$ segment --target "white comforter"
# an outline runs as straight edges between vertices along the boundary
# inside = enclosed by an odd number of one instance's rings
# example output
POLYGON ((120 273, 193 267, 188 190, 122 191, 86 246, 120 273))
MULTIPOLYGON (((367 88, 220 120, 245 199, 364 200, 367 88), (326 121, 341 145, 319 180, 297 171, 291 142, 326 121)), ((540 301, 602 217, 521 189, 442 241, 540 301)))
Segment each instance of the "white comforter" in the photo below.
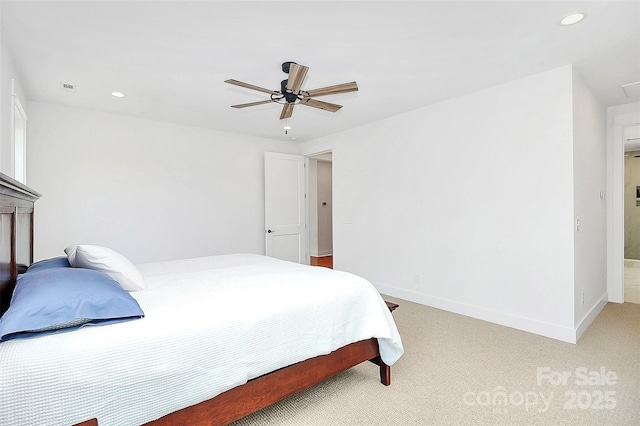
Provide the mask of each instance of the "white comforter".
POLYGON ((85 327, 75 331, 27 339, 15 339, 0 344, 0 425, 68 425, 97 416, 100 426, 117 425, 139 425, 174 411, 200 402, 270 371, 322 354, 326 354, 349 343, 373 337, 378 338, 382 360, 391 366, 403 353, 401 340, 392 317, 380 295, 368 281, 353 274, 281 261, 259 255, 226 255, 138 265, 148 287, 146 291, 132 293, 146 314, 144 319, 112 325, 85 327))

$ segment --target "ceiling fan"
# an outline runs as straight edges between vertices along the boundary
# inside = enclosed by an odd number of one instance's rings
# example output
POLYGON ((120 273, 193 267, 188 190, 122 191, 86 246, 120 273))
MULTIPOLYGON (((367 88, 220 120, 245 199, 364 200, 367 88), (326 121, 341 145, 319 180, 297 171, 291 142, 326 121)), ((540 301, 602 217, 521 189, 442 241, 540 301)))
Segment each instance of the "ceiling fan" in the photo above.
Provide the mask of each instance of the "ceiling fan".
POLYGON ((280 90, 271 90, 260 87, 232 79, 227 80, 224 82, 231 84, 270 94, 270 99, 268 100, 235 105, 232 105, 233 108, 242 108, 275 102, 284 105, 279 119, 286 119, 291 117, 293 112, 294 106, 298 104, 333 112, 337 111, 343 106, 337 104, 316 100, 315 97, 358 91, 358 87, 356 82, 347 83, 306 91, 301 89, 303 81, 309 69, 308 67, 300 65, 294 62, 284 62, 282 65, 283 72, 289 74, 289 78, 282 81, 280 85, 280 90))

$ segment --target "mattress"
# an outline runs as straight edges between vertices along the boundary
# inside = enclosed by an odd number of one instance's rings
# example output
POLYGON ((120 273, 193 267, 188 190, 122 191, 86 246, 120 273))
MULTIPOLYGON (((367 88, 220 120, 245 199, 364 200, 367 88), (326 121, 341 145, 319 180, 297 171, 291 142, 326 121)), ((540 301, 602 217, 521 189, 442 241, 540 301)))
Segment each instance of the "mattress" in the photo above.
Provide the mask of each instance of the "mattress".
POLYGON ((11 340, 0 344, 0 425, 70 425, 96 416, 100 425, 139 425, 180 409, 203 401, 269 372, 318 355, 326 354, 349 343, 374 337, 378 339, 382 360, 391 366, 403 353, 402 343, 393 319, 380 295, 367 280, 349 273, 287 262, 263 256, 236 254, 136 265, 146 280, 147 290, 132 293, 146 314, 144 319, 110 325, 85 327, 72 331, 33 338, 11 340))

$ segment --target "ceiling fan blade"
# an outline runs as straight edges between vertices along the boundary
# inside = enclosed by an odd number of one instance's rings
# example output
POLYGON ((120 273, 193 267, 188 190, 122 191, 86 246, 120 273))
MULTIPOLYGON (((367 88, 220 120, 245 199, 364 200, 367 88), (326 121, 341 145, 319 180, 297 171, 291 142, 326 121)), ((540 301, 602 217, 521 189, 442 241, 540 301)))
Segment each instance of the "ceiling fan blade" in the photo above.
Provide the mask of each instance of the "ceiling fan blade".
POLYGON ((300 65, 293 63, 290 64, 288 83, 287 84, 287 89, 293 93, 298 94, 304 79, 309 69, 308 67, 300 65))
POLYGON ((305 97, 315 97, 345 93, 349 92, 358 91, 358 87, 356 82, 347 83, 311 90, 303 93, 305 97))
POLYGON ((233 108, 242 108, 254 106, 264 104, 275 102, 272 100, 263 100, 265 101, 260 101, 249 103, 234 105, 230 106, 233 108))
POLYGON ((238 81, 233 79, 229 79, 224 82, 227 83, 254 90, 266 93, 273 94, 279 94, 279 92, 278 92, 260 87, 246 83, 238 81))
POLYGON ((310 98, 305 98, 299 103, 301 104, 321 109, 332 112, 335 112, 342 108, 342 105, 335 104, 322 101, 315 100, 310 98))
POLYGON ((292 116, 294 105, 293 103, 285 103, 283 107, 280 118, 280 120, 289 118, 292 116))

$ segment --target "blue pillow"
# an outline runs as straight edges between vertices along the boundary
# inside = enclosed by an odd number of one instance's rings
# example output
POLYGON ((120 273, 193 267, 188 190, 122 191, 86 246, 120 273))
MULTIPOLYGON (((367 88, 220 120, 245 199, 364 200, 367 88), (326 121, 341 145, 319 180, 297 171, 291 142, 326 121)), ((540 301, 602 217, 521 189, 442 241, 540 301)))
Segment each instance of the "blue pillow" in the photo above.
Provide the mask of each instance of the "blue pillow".
POLYGON ((75 268, 52 268, 19 275, 9 308, 0 319, 0 342, 16 338, 33 336, 72 329, 87 325, 98 325, 114 323, 144 317, 143 312, 135 299, 116 282, 104 273, 94 270, 75 268))
POLYGON ((71 267, 67 256, 62 256, 60 257, 52 258, 39 261, 29 266, 26 272, 33 272, 43 270, 45 269, 71 267))

